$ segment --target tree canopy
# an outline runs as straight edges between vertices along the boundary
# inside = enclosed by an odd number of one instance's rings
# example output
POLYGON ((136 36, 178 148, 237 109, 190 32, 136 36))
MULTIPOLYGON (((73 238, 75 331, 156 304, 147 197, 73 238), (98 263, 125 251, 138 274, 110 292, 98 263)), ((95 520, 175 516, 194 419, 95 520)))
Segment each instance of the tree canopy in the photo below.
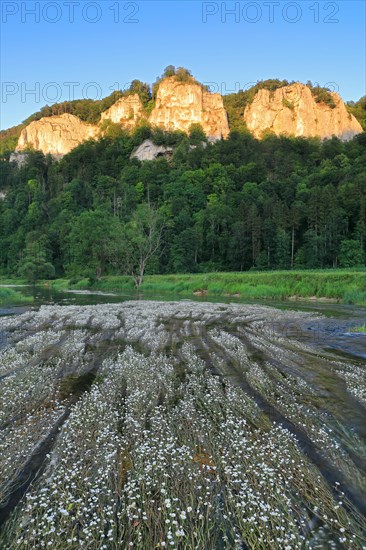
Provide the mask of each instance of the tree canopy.
POLYGON ((29 274, 29 278, 46 274, 98 277, 103 274, 140 273, 143 263, 143 273, 200 272, 212 270, 240 270, 257 269, 349 267, 365 264, 366 240, 366 133, 346 143, 335 138, 325 140, 269 136, 260 142, 244 131, 232 131, 228 139, 211 144, 204 140, 199 126, 192 126, 190 135, 164 132, 145 127, 82 144, 58 162, 38 152, 30 152, 22 167, 1 159, 0 190, 5 197, 0 199, 0 272, 8 274, 29 274), (173 156, 140 163, 130 154, 146 137, 173 147, 173 156), (149 249, 148 227, 153 228, 151 242, 160 244, 149 249))

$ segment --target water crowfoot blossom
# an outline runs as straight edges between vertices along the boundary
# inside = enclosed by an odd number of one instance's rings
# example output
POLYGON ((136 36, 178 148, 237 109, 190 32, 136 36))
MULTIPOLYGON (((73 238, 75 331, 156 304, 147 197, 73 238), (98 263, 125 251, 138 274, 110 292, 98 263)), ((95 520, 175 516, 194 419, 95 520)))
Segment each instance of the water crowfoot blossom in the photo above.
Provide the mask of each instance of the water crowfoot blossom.
POLYGON ((0 509, 6 507, 12 483, 24 474, 24 463, 65 413, 65 419, 38 473, 10 516, 0 536, 0 546, 10 550, 26 550, 34 548, 108 550, 123 548, 170 548, 180 550, 211 548, 266 550, 335 548, 362 549, 365 545, 365 523, 357 491, 363 488, 365 480, 361 466, 366 446, 360 429, 349 430, 348 410, 356 417, 361 410, 365 386, 362 367, 325 354, 320 357, 311 347, 285 337, 273 329, 276 323, 302 320, 310 314, 279 311, 267 307, 226 304, 158 302, 127 302, 94 306, 50 306, 2 322, 10 343, 0 354, 0 418, 3 425, 0 442, 0 509), (323 475, 297 435, 304 434, 325 462, 329 461, 340 476, 335 484, 323 475), (326 398, 333 390, 337 401, 326 398))

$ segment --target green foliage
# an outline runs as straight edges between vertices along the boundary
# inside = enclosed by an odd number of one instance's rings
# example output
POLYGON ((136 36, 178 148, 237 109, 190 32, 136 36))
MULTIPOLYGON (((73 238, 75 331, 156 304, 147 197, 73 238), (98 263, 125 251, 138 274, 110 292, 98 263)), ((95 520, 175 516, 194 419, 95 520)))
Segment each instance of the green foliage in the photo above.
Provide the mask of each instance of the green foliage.
POLYGON ((164 70, 162 78, 167 78, 175 75, 176 74, 176 70, 174 66, 172 65, 168 65, 164 70))
POLYGON ((0 130, 0 158, 8 156, 9 153, 15 150, 21 131, 25 127, 24 123, 19 125, 15 126, 5 130, 0 130))
POLYGON ((350 328, 350 332, 355 333, 361 333, 366 334, 366 324, 350 328))
POLYGON ((18 274, 30 283, 34 283, 42 279, 52 279, 55 275, 55 267, 47 259, 47 253, 43 242, 41 241, 29 242, 27 245, 25 250, 23 259, 19 262, 18 274))
POLYGON ((103 133, 104 137, 114 139, 124 137, 127 133, 126 129, 123 128, 120 124, 116 123, 114 123, 110 120, 104 120, 102 124, 101 125, 101 129, 103 133))
MULTIPOLYGON (((203 272, 194 274, 190 273, 168 274, 158 275, 154 274, 146 275, 142 284, 142 290, 153 295, 162 292, 171 293, 172 297, 177 294, 185 296, 191 296, 193 292, 198 290, 207 292, 207 298, 228 295, 238 295, 242 300, 255 299, 302 299, 326 298, 332 301, 366 305, 365 270, 318 270, 264 271, 252 270, 244 273, 234 272, 211 272, 207 269, 203 272)), ((93 288, 105 291, 120 291, 132 289, 131 278, 124 276, 113 276, 109 275, 94 283, 93 288)), ((85 280, 73 285, 73 288, 83 289, 88 288, 88 282, 85 280)), ((51 284, 56 287, 60 284, 56 282, 51 284)), ((184 259, 189 260, 186 254, 184 259)))
POLYGON ((355 102, 351 101, 346 104, 347 109, 349 113, 355 116, 355 117, 360 123, 364 131, 366 131, 366 96, 363 96, 359 101, 355 102))
POLYGON ((259 89, 265 89, 271 91, 269 92, 273 92, 280 88, 287 86, 294 83, 293 81, 289 83, 287 80, 271 79, 266 79, 268 80, 260 81, 251 89, 251 93, 255 92, 256 94, 259 89))
POLYGON ((192 77, 192 76, 191 72, 187 69, 182 67, 179 67, 176 71, 176 77, 177 81, 182 82, 191 82, 196 80, 192 77))
POLYGON ((290 109, 290 110, 294 111, 294 104, 292 102, 285 98, 283 98, 282 101, 283 106, 290 109))
POLYGON ((168 65, 165 69, 162 76, 157 80, 161 80, 160 81, 166 78, 170 77, 175 76, 178 81, 184 82, 194 80, 192 76, 191 71, 183 67, 180 67, 176 68, 172 65, 168 65))
POLYGON ((0 287, 0 305, 4 306, 4 305, 10 304, 33 302, 33 297, 24 295, 18 291, 16 291, 12 288, 0 287))
POLYGON ((236 94, 230 94, 223 96, 223 101, 225 109, 227 113, 229 126, 231 132, 237 131, 242 132, 246 132, 246 126, 243 119, 245 107, 247 103, 247 97, 243 91, 241 91, 236 94))
POLYGON ((339 265, 344 268, 357 267, 364 265, 365 261, 365 256, 360 242, 352 239, 342 240, 339 247, 339 265))
POLYGON ((198 145, 204 142, 207 142, 207 138, 201 124, 195 123, 196 124, 191 124, 189 128, 189 140, 192 145, 198 145))
POLYGON ((186 134, 181 131, 177 131, 167 132, 159 128, 156 128, 152 131, 151 138, 154 144, 158 145, 171 146, 175 146, 179 144, 182 140, 186 138, 186 134))
POLYGON ((155 101, 154 99, 151 99, 146 106, 145 109, 146 116, 149 117, 152 111, 155 107, 156 102, 155 101))
POLYGON ((140 98, 142 102, 145 107, 147 106, 151 99, 151 93, 150 86, 147 84, 135 79, 136 80, 133 80, 128 90, 125 94, 126 95, 131 95, 135 94, 139 95, 140 98))
POLYGON ((296 267, 310 269, 357 265, 364 265, 366 248, 366 137, 363 133, 349 142, 269 136, 260 142, 243 131, 232 131, 228 139, 211 144, 204 138, 201 127, 193 126, 189 136, 176 132, 163 132, 143 123, 129 135, 109 126, 103 139, 82 144, 58 162, 38 152, 29 153, 26 163, 21 167, 1 160, 0 189, 6 191, 6 196, 0 200, 0 272, 12 275, 22 273, 30 281, 54 274, 60 276, 98 280, 101 276, 137 273, 136 261, 127 263, 124 259, 142 250, 151 212, 155 213, 164 229, 158 249, 145 263, 144 271, 165 274, 176 272, 239 271, 296 267), (131 157, 131 152, 147 138, 174 148, 173 156, 142 163, 131 157), (32 243, 39 243, 39 252, 35 251, 32 243), (126 257, 122 250, 130 243, 126 257))
POLYGON ((145 272, 149 267, 155 258, 160 252, 162 241, 162 233, 164 225, 164 217, 162 212, 158 212, 148 204, 142 203, 136 209, 130 221, 125 224, 121 229, 120 241, 117 244, 117 255, 120 266, 124 272, 133 276, 137 288, 142 284, 145 272))
POLYGON ((112 261, 116 241, 118 237, 118 226, 116 218, 112 216, 102 209, 97 210, 90 210, 82 212, 73 222, 70 231, 65 240, 65 251, 69 260, 66 269, 71 273, 76 273, 81 271, 84 273, 90 273, 98 279, 106 268, 112 261))
POLYGON ((81 99, 70 101, 66 101, 49 106, 47 105, 43 107, 24 121, 24 124, 28 124, 33 121, 38 120, 44 117, 50 117, 68 113, 78 117, 82 120, 89 123, 95 123, 99 122, 101 112, 112 106, 119 98, 123 96, 123 93, 119 91, 115 91, 107 97, 101 100, 81 99))
POLYGON ((307 86, 309 87, 314 98, 317 103, 322 103, 328 106, 333 109, 337 107, 330 89, 325 87, 322 87, 318 85, 312 85, 311 81, 307 81, 307 86))
POLYGON ((275 243, 275 262, 276 268, 281 269, 290 269, 290 247, 291 245, 290 236, 285 230, 281 229, 277 231, 275 243))
POLYGON ((152 137, 153 133, 151 126, 148 121, 144 120, 141 120, 139 124, 135 127, 132 133, 132 140, 134 145, 140 145, 143 141, 152 137))

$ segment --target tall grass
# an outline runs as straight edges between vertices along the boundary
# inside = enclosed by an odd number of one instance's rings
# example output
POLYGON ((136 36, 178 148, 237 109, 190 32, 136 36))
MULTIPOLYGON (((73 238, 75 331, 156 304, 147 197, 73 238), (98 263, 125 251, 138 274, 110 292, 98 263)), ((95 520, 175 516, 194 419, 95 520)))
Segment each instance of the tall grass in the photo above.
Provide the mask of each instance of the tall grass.
POLYGON ((24 295, 19 292, 12 289, 13 288, 0 287, 0 305, 2 306, 10 304, 14 304, 32 302, 34 297, 24 295))
POLYGON ((366 324, 364 324, 359 326, 353 327, 350 330, 350 332, 355 333, 362 333, 366 334, 366 324))
MULTIPOLYGON (((351 304, 366 305, 366 270, 315 270, 313 271, 289 271, 225 273, 187 274, 147 275, 141 287, 142 292, 168 292, 173 294, 190 295, 197 293, 207 294, 212 296, 229 295, 238 295, 244 299, 271 299, 276 300, 289 299, 328 299, 351 304)), ((70 288, 79 289, 85 289, 90 288, 107 291, 117 291, 130 290, 134 288, 132 278, 127 276, 107 276, 91 285, 89 279, 84 279, 74 284, 70 284, 70 288)), ((65 280, 59 280, 54 287, 65 288, 65 280)))

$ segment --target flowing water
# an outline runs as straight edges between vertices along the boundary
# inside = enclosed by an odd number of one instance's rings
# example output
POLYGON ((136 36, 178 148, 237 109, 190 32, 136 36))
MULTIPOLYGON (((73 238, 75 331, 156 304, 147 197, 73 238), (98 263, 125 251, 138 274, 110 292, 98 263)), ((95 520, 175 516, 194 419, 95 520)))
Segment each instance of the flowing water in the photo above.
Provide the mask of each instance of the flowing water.
MULTIPOLYGON (((285 310, 311 312, 315 314, 316 319, 308 318, 304 320, 297 320, 296 324, 290 319, 277 328, 284 334, 310 344, 321 349, 332 349, 342 354, 361 357, 366 359, 366 334, 353 332, 353 328, 366 324, 366 307, 333 303, 298 301, 272 301, 260 300, 250 301, 232 297, 191 296, 190 300, 195 302, 261 304, 285 310)), ((111 303, 119 303, 131 300, 187 301, 177 294, 165 293, 140 293, 132 290, 121 293, 112 293, 93 291, 60 291, 46 286, 23 286, 18 289, 26 296, 32 296, 33 300, 32 309, 46 304, 69 305, 91 305, 111 303)), ((29 306, 15 306, 10 303, 0 303, 0 316, 18 314, 26 310, 29 306)), ((5 337, 0 331, 0 349, 5 337)))
MULTIPOLYGON (((210 376, 220 379, 223 385, 240 389, 273 425, 279 425, 295 438, 303 456, 319 474, 333 497, 341 490, 346 501, 345 508, 350 517, 366 514, 365 481, 366 437, 366 334, 352 332, 352 328, 365 324, 365 308, 335 304, 313 303, 247 303, 232 299, 207 301, 207 297, 183 301, 179 296, 93 293, 58 292, 48 288, 24 287, 21 292, 34 295, 32 307, 6 304, 0 310, 0 345, 3 349, 0 370, 0 398, 2 385, 4 394, 0 416, 3 473, 0 479, 0 518, 3 522, 21 512, 21 500, 33 483, 41 483, 52 470, 52 449, 58 433, 75 405, 104 371, 103 365, 130 346, 142 357, 158 353, 170 358, 186 373, 190 367, 183 350, 188 346, 197 362, 202 362, 210 376)), ((319 528, 326 523, 320 516, 314 524, 319 528)), ((361 543, 354 543, 348 548, 361 548, 361 543)), ((320 548, 319 541, 309 547, 320 548)), ((328 548, 338 547, 335 541, 328 548)))

